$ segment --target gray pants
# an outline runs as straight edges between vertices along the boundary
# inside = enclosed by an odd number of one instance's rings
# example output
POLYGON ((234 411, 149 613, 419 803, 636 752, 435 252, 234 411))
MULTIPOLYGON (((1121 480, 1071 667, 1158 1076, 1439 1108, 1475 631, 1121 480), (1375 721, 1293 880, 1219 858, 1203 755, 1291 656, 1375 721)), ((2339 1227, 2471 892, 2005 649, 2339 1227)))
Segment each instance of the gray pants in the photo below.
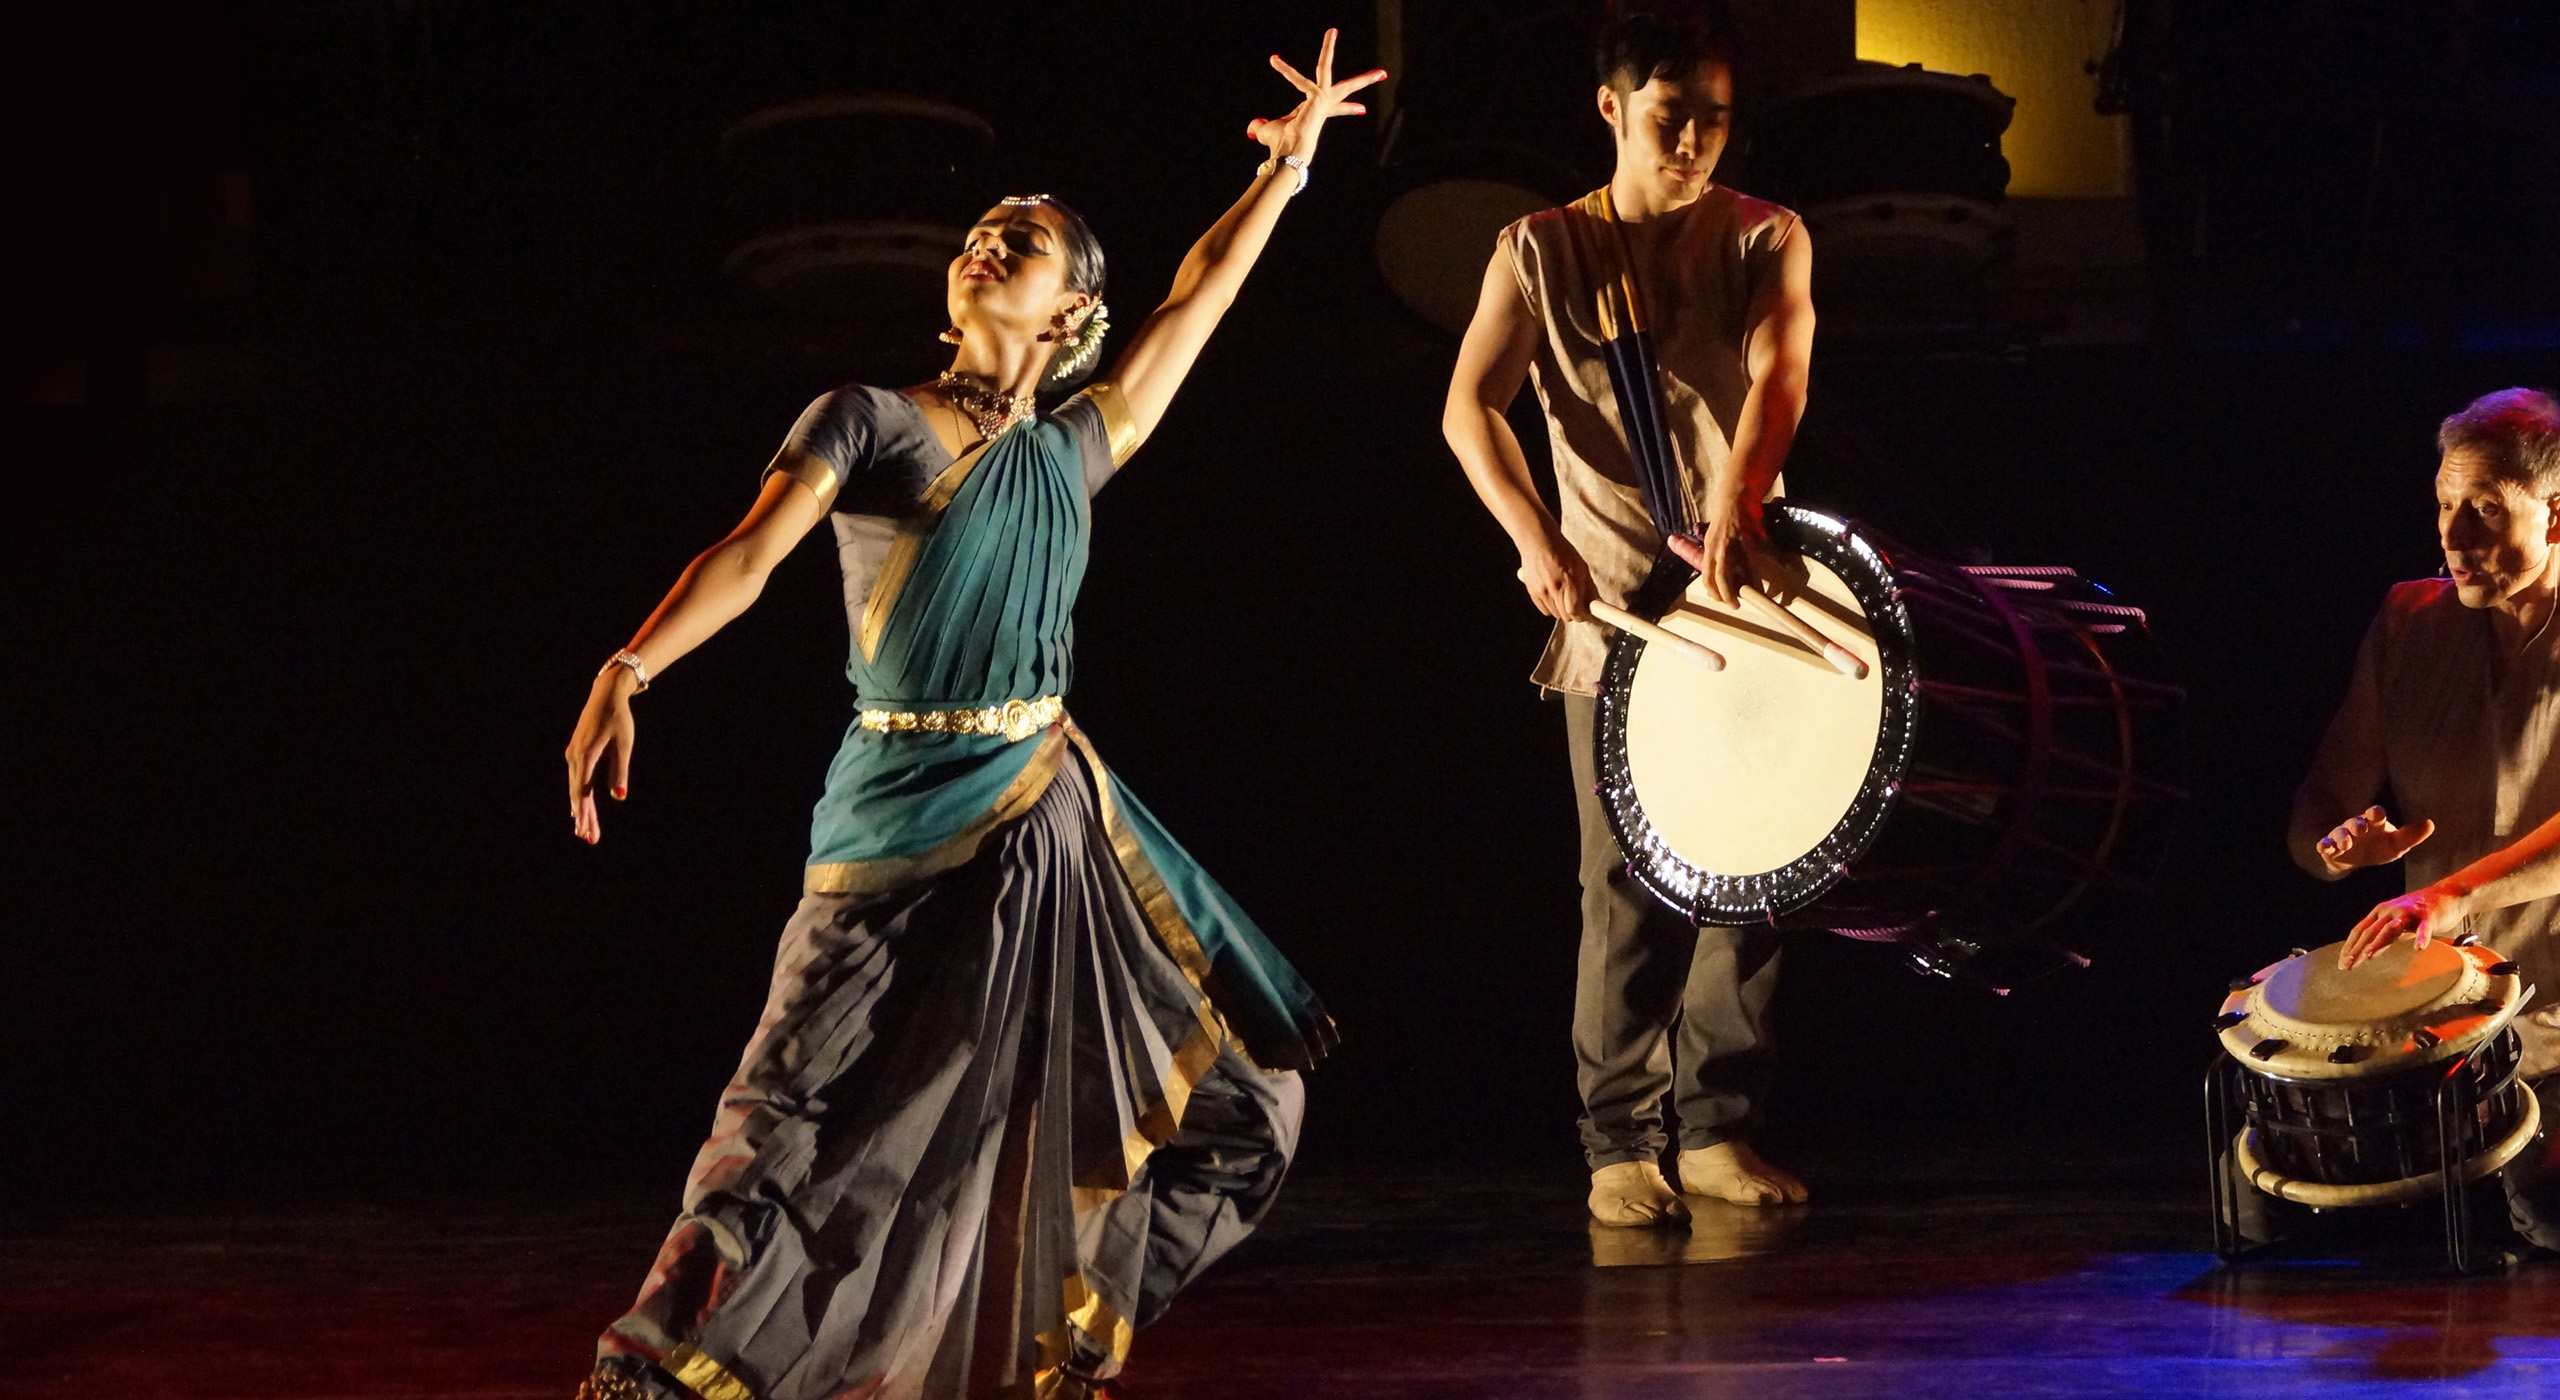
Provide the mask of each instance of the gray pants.
POLYGON ((1630 878, 1597 794, 1592 742, 1597 704, 1590 697, 1562 696, 1580 820, 1582 929, 1577 970, 1573 1036, 1582 1104, 1581 1135, 1590 1168, 1659 1158, 1667 1145, 1661 1102, 1671 1096, 1683 1150, 1711 1146, 1750 1132, 1775 1067, 1768 1011, 1779 971, 1779 935, 1773 928, 1694 927, 1630 878))
POLYGON ((1296 1073, 1264 1073, 1224 1037, 1136 899, 1100 818, 1094 776, 1072 756, 1030 812, 996 832, 968 865, 888 894, 806 894, 781 938, 765 1010, 686 1184, 683 1209, 632 1309, 601 1338, 591 1397, 749 1394, 771 1400, 1031 1395, 1057 1366, 1089 1379, 1110 1376, 1179 1290, 1247 1235, 1271 1205, 1295 1147, 1305 1099, 1296 1073))

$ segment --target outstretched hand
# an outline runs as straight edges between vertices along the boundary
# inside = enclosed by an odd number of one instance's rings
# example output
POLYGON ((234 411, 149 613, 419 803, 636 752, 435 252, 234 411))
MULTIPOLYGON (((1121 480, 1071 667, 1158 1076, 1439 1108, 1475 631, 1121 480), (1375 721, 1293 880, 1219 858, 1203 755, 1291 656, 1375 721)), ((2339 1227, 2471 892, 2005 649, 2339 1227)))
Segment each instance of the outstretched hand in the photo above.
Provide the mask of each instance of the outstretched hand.
POLYGON ((1311 159, 1324 121, 1336 114, 1365 115, 1365 105, 1344 99, 1386 78, 1385 69, 1376 69, 1336 82, 1332 70, 1338 30, 1328 28, 1323 39, 1313 79, 1308 78, 1276 54, 1270 57, 1271 66, 1303 94, 1303 99, 1287 117, 1258 119, 1248 125, 1247 135, 1270 149, 1274 157, 1290 156, 1311 159))
POLYGON ((2394 862, 2433 834, 2435 827, 2430 818, 2405 827, 2393 824, 2382 807, 2377 804, 2334 828, 2317 842, 2318 855, 2332 876, 2341 876, 2357 868, 2394 862))

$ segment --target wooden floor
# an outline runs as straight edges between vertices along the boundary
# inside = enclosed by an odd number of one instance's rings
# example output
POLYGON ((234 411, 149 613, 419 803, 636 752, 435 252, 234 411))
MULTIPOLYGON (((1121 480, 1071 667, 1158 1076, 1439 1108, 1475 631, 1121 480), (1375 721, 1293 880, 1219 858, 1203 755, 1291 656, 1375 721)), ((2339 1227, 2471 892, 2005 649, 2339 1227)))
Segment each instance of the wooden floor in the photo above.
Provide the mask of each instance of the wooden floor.
MULTIPOLYGON (((1126 1383, 1139 1400, 1477 1400, 1861 1397, 2496 1396, 2560 1395, 2560 1266, 2530 1264, 2499 1277, 2453 1279, 2415 1248, 2399 1255, 2302 1252, 2288 1262, 2228 1271, 2206 1253, 2199 1194, 2172 1186, 1871 1179, 1832 1183, 1816 1205, 1774 1214, 1705 1205, 1686 1235, 1596 1230, 1581 1218, 1578 1182, 1569 1174, 1507 1179, 1342 1178, 1295 1181, 1268 1227, 1141 1338, 1126 1383)), ((564 1400, 584 1372, 592 1335, 629 1300, 665 1223, 667 1201, 623 1195, 568 1201, 418 1197, 321 1209, 39 1213, 21 1201, 0 1218, 0 1325, 8 1339, 0 1396, 33 1400, 406 1400, 407 1396, 564 1400)))

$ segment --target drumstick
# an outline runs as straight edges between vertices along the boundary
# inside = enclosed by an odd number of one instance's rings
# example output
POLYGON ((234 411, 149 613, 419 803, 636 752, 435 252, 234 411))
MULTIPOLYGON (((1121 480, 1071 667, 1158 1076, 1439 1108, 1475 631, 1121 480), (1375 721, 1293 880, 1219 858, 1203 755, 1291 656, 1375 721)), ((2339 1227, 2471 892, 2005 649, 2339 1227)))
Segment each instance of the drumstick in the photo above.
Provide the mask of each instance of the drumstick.
POLYGON ((1590 613, 1600 621, 1634 634, 1649 643, 1665 646, 1712 671, 1721 671, 1727 665, 1722 655, 1702 644, 1674 633, 1605 601, 1594 600, 1589 606, 1590 613))
POLYGON ((1804 645, 1818 652, 1837 670, 1853 679, 1865 680, 1869 669, 1865 662, 1826 636, 1755 586, 1747 583, 1740 585, 1738 592, 1743 599, 1768 615, 1804 645))

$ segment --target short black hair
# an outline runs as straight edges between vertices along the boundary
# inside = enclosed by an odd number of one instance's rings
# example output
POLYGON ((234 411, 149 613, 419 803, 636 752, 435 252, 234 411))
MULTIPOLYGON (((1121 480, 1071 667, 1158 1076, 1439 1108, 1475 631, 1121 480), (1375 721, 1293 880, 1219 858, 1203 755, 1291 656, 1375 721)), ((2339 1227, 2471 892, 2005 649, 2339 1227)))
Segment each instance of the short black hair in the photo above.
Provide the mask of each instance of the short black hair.
POLYGON ((1594 57, 1597 82, 1623 93, 1635 91, 1658 77, 1684 78, 1703 62, 1713 60, 1732 68, 1739 57, 1732 29, 1720 5, 1711 0, 1613 0, 1595 38, 1594 57))

